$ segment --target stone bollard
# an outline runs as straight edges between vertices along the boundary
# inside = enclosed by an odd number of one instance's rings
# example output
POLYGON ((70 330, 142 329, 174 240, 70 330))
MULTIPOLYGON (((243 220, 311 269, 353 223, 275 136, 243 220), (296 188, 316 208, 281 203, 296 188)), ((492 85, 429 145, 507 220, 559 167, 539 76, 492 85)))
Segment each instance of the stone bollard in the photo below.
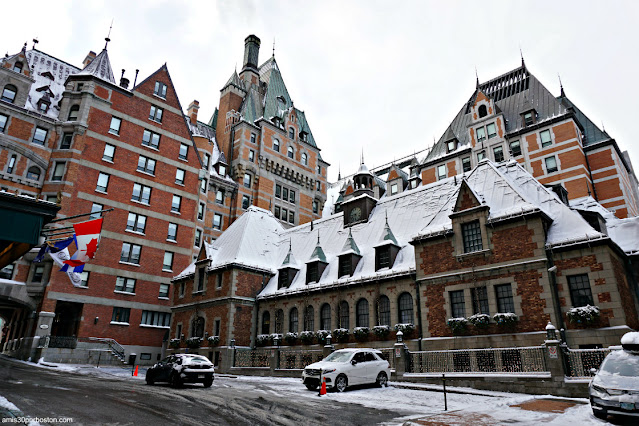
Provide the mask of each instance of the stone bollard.
POLYGON ((403 376, 407 369, 408 359, 408 354, 403 343, 395 343, 393 357, 394 355, 395 372, 396 378, 399 379, 403 376))

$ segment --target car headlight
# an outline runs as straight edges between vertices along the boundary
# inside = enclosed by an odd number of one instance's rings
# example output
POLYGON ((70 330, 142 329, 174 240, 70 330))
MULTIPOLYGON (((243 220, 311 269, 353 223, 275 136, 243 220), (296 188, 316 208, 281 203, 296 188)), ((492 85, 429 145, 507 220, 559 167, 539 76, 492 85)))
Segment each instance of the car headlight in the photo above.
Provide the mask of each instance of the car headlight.
POLYGON ((601 393, 606 393, 606 389, 602 387, 596 385, 592 385, 593 390, 594 390, 601 393))
POLYGON ((325 369, 327 370, 323 370, 322 374, 326 374, 331 373, 336 371, 336 369, 325 369))

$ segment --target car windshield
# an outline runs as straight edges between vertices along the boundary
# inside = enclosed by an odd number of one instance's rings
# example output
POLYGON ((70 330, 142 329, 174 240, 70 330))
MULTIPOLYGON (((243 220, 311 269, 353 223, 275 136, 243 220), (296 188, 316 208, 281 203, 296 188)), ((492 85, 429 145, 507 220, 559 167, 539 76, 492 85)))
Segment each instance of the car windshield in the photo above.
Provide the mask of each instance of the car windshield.
POLYGON ((209 361, 207 358, 201 357, 196 357, 195 356, 191 357, 185 358, 185 362, 186 361, 190 363, 209 363, 209 361))
POLYGON ((324 361, 335 362, 348 362, 352 356, 352 352, 342 352, 338 351, 330 354, 328 357, 324 358, 324 361))
POLYGON ((632 376, 636 377, 639 376, 639 356, 631 354, 622 350, 610 354, 604 361, 601 367, 601 371, 610 375, 627 376, 632 376))

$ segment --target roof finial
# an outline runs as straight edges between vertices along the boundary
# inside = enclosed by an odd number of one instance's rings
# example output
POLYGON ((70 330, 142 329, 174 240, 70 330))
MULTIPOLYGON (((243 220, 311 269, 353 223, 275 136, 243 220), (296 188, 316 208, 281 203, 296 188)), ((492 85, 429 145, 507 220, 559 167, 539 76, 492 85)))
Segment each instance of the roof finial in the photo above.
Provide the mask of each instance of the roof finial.
POLYGON ((272 197, 270 197, 269 200, 269 210, 271 210, 272 206, 272 197))
POLYGON ((602 121, 602 130, 605 134, 606 130, 605 132, 605 126, 603 120, 602 121))
POLYGON ((589 196, 591 196, 591 191, 589 186, 587 182, 586 181, 587 191, 589 196))
POLYGON ((105 44, 105 48, 104 48, 106 51, 109 42, 111 41, 110 36, 111 28, 112 30, 113 18, 112 20, 107 37, 105 39, 106 43, 105 44))
POLYGON ((338 181, 341 180, 341 162, 339 162, 338 165, 338 181))
POLYGON ((289 251, 292 251, 292 240, 290 236, 289 239, 289 251))
POLYGON ((274 36, 273 43, 272 56, 274 59, 275 49, 275 38, 274 36))
POLYGON ((525 63, 522 50, 521 45, 521 43, 519 47, 522 67, 525 67, 525 63))
POLYGON ((318 246, 320 243, 320 233, 318 228, 317 242, 318 246))
POLYGON ((364 164, 364 160, 363 147, 361 149, 361 164, 364 164))
POLYGON ((565 97, 565 94, 561 79, 560 75, 558 72, 558 77, 560 85, 560 93, 561 97, 565 97))
POLYGON ((35 49, 36 44, 40 42, 38 41, 37 37, 36 37, 31 41, 33 41, 33 45, 32 49, 35 49))
POLYGON ((479 86, 479 82, 478 75, 477 67, 475 65, 476 82, 476 87, 478 90, 479 86))

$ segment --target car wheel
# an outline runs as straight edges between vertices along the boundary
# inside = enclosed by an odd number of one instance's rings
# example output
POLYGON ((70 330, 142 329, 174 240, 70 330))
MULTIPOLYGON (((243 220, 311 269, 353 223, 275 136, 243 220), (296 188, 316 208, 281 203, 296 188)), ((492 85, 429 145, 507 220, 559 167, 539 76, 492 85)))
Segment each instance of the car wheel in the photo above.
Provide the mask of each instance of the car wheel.
POLYGON ((385 372, 380 372, 377 377, 376 380, 376 385, 379 387, 384 387, 382 386, 388 387, 388 378, 385 372))
POLYGON ((177 373, 173 373, 171 377, 171 385, 174 387, 178 388, 182 386, 182 384, 183 384, 181 379, 177 373))
POLYGON ((335 388, 336 388, 338 392, 344 392, 346 389, 348 385, 348 381, 346 376, 342 374, 337 377, 335 381, 335 388))
POLYGON ((604 420, 608 419, 607 418, 607 412, 604 410, 597 410, 593 409, 593 415, 598 418, 604 420))
POLYGON ((208 379, 204 381, 203 384, 204 387, 207 388, 211 387, 213 382, 213 379, 208 379))
POLYGON ((305 386, 306 386, 308 390, 312 390, 313 391, 317 390, 318 386, 319 385, 305 384, 305 386))

